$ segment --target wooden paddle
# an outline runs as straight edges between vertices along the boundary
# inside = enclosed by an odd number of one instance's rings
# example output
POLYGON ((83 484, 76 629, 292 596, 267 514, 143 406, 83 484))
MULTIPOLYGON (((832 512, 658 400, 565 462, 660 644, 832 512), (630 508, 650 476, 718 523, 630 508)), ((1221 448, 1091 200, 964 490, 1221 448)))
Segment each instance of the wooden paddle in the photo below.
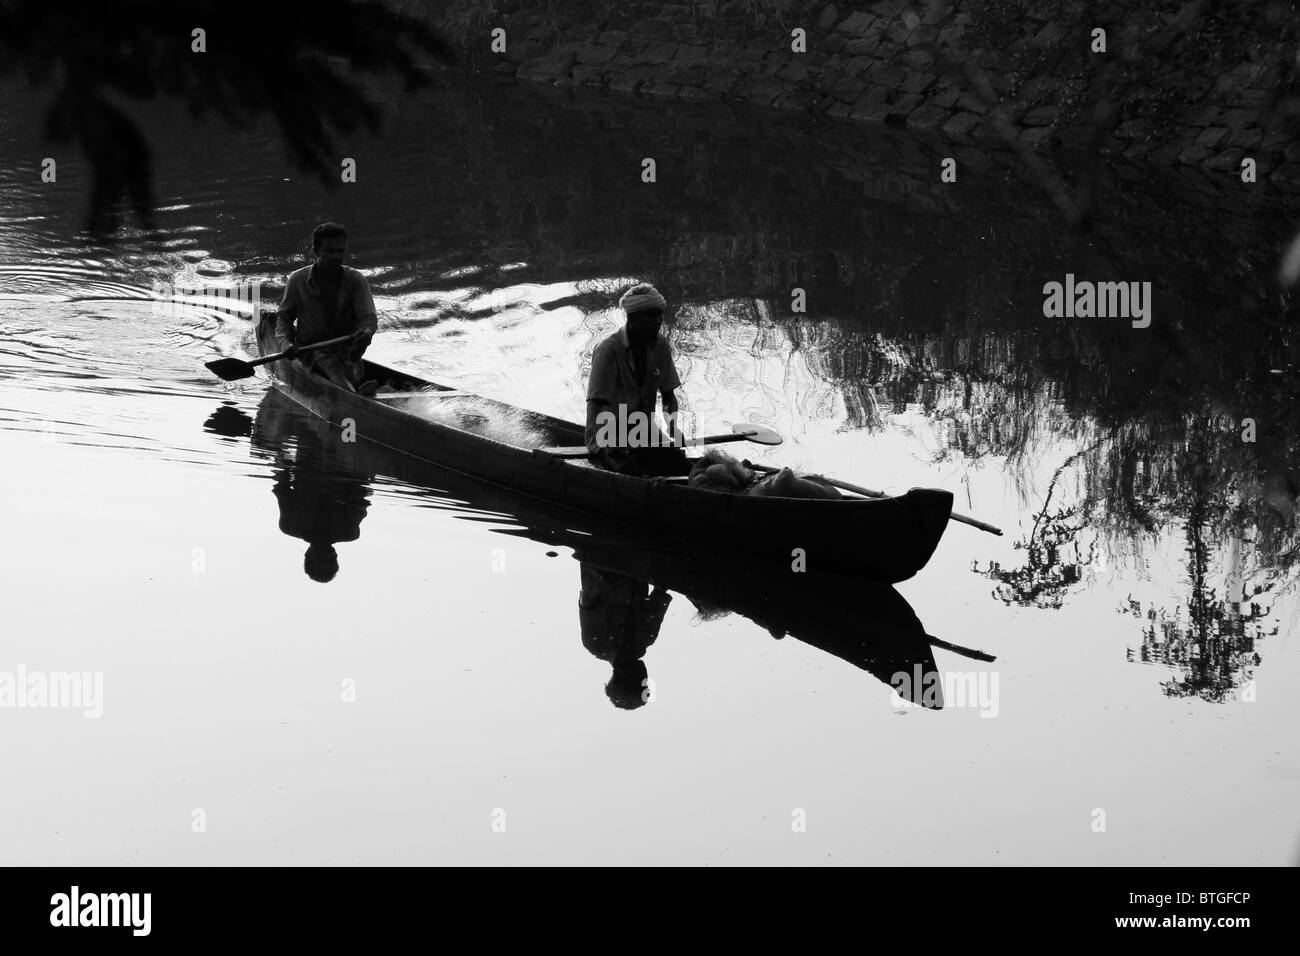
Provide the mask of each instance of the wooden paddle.
MULTIPOLYGON (((290 354, 286 351, 252 360, 244 360, 231 357, 219 359, 205 363, 207 368, 225 381, 233 381, 253 376, 255 367, 284 358, 290 354)), ((360 332, 299 346, 294 354, 298 354, 347 342, 356 338, 360 332)))
MULTIPOLYGON (((894 497, 883 492, 870 489, 864 487, 819 475, 819 479, 830 485, 868 497, 879 498, 894 497)), ((1000 536, 1004 533, 998 528, 992 525, 970 517, 953 512, 950 516, 950 520, 964 523, 996 535, 1000 536)), ((776 473, 781 469, 773 467, 750 462, 746 462, 747 466, 754 470, 769 473, 776 473)))
MULTIPOLYGON (((745 440, 766 445, 780 445, 784 439, 777 433, 762 426, 751 424, 737 424, 732 426, 732 434, 706 436, 655 447, 689 447, 745 440)), ((592 453, 584 446, 569 446, 567 447, 549 447, 538 449, 540 452, 560 458, 580 458, 587 457, 592 453)))
POLYGON ((948 650, 969 658, 985 662, 995 662, 997 658, 995 656, 982 651, 969 648, 947 642, 927 633, 925 636, 932 646, 948 650))

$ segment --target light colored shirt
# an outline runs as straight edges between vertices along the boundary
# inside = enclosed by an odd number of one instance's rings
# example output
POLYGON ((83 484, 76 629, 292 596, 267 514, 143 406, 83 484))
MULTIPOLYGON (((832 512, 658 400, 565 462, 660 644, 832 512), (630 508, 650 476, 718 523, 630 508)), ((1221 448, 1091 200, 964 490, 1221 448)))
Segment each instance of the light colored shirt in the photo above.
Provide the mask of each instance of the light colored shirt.
POLYGON ((289 277, 284 296, 279 308, 275 336, 282 349, 295 343, 293 332, 296 323, 296 345, 301 345, 354 332, 361 328, 373 334, 377 329, 377 314, 367 282, 363 273, 343 265, 332 323, 328 321, 314 264, 294 271, 289 277))
POLYGON ((640 385, 636 383, 627 331, 625 327, 601 341, 594 350, 587 392, 588 410, 585 437, 588 450, 597 451, 596 438, 600 429, 595 416, 602 411, 608 411, 617 416, 640 412, 653 419, 658 394, 678 388, 681 384, 667 340, 660 334, 648 350, 644 378, 640 385), (593 401, 609 403, 604 406, 593 406, 593 401))

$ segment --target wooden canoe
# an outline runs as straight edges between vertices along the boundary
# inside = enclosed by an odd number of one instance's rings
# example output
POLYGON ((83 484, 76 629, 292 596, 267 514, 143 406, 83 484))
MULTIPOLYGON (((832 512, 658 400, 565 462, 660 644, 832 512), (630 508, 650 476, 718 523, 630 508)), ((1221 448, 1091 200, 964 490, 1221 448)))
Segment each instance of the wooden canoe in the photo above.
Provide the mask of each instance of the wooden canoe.
MULTIPOLYGON (((683 483, 626 476, 599 469, 584 460, 569 460, 546 454, 542 448, 583 444, 583 426, 464 393, 367 361, 367 376, 381 383, 379 396, 367 397, 346 391, 307 371, 298 361, 277 360, 264 366, 276 387, 312 413, 338 427, 352 422, 356 438, 562 508, 649 529, 697 547, 708 543, 768 568, 800 569, 890 583, 909 579, 927 563, 946 529, 952 506, 952 493, 936 489, 914 489, 893 498, 818 500, 728 494, 689 487, 683 483), (522 437, 511 443, 477 433, 484 418, 505 422, 522 437)), ((274 337, 274 313, 264 313, 256 331, 262 356, 280 351, 274 337)))

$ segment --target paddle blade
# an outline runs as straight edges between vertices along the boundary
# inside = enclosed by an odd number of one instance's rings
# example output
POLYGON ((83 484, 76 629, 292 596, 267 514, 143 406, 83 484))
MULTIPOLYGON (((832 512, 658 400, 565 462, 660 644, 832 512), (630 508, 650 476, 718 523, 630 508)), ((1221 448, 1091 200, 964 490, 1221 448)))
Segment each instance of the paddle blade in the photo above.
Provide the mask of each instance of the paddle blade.
POLYGON ((254 366, 247 361, 234 358, 223 358, 205 363, 206 367, 223 380, 228 381, 233 381, 253 376, 255 372, 254 366))
POLYGON ((783 443, 783 437, 771 429, 751 423, 734 424, 731 429, 733 433, 745 436, 746 440, 763 445, 778 445, 783 443))

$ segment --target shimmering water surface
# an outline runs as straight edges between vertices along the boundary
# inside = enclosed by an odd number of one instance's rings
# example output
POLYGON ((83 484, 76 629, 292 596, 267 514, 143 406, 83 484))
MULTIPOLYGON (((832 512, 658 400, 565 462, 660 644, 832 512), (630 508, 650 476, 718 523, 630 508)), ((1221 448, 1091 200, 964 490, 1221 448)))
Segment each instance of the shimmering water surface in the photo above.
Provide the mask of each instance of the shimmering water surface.
POLYGON ((884 129, 818 126, 801 118, 509 89, 445 89, 390 99, 386 133, 346 143, 360 180, 331 190, 295 171, 269 129, 200 125, 156 103, 139 110, 156 149, 157 231, 89 239, 85 163, 60 155, 57 184, 39 181, 41 105, 10 88, 0 120, 0 601, 0 670, 103 672, 103 717, 50 709, 1 709, 0 854, 7 863, 870 863, 1292 864, 1300 849, 1296 605, 1294 349, 1284 301, 1268 280, 1291 216, 1279 197, 1231 200, 1213 185, 1130 170, 1102 174, 1095 231, 1082 241, 1063 228, 1049 191, 1001 158, 963 149, 960 184, 937 184, 938 162, 951 148, 884 129), (159 303, 156 282, 259 281, 274 302, 321 219, 349 224, 352 262, 369 276, 382 317, 371 355, 408 372, 530 409, 580 421, 591 348, 620 321, 613 302, 630 281, 651 280, 669 297, 685 405, 701 434, 756 420, 784 434, 785 445, 743 453, 896 492, 918 485, 953 489, 958 509, 1005 528, 1003 539, 953 524, 927 568, 894 590, 817 587, 789 595, 746 571, 744 553, 710 563, 662 553, 363 446, 351 446, 257 378, 223 387, 202 363, 254 349, 249 322, 197 302, 159 303), (1040 286, 1068 273, 1155 283, 1156 321, 1142 332, 1119 320, 1043 319, 1040 286), (914 667, 947 680, 944 708, 901 706, 887 681, 914 667), (641 657, 655 697, 640 708, 612 706, 611 673, 637 682, 641 657), (579 592, 602 594, 614 622, 579 607, 579 592), (925 634, 997 657, 986 663, 929 643, 925 634), (657 158, 659 182, 641 182, 642 157, 657 158), (630 618, 631 650, 607 637, 630 618), (808 312, 791 313, 794 287, 807 290, 808 312), (1244 417, 1258 421, 1257 442, 1242 442, 1244 417))

